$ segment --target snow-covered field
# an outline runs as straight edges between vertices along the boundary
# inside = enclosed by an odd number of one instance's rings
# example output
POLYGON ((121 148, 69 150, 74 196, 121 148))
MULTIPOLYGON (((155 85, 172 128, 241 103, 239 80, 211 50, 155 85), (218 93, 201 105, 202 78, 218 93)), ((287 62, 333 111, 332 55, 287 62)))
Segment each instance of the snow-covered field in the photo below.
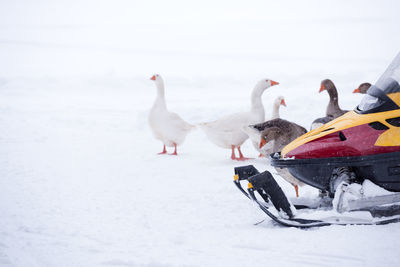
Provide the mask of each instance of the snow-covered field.
MULTIPOLYGON (((147 115, 156 94, 155 85, 148 79, 157 71, 166 80, 166 97, 169 108, 194 124, 250 108, 250 91, 259 79, 270 78, 281 83, 265 92, 263 98, 267 117, 271 115, 271 104, 276 96, 284 95, 288 106, 281 109, 281 117, 309 127, 312 120, 324 115, 329 96, 325 93, 317 94, 321 79, 331 78, 338 86, 341 108, 353 109, 363 96, 351 94, 364 81, 375 82, 398 51, 400 43, 398 1, 269 1, 248 1, 241 3, 203 1, 196 3, 173 1, 87 1, 83 3, 71 1, 1 1, 0 9, 0 266, 32 267, 41 266, 350 266, 400 266, 400 225, 368 226, 335 226, 306 230, 279 227, 268 219, 256 226, 265 216, 233 186, 233 167, 243 164, 229 160, 230 152, 214 146, 200 130, 193 131, 178 151, 179 156, 157 155, 163 145, 154 139, 147 124, 147 115)), ((244 155, 256 158, 247 163, 274 172, 265 159, 261 159, 248 141, 243 147, 244 155)), ((293 196, 295 190, 278 176, 277 179, 286 193, 293 196)), ((302 187, 300 196, 312 196, 317 193, 311 187, 302 187)))

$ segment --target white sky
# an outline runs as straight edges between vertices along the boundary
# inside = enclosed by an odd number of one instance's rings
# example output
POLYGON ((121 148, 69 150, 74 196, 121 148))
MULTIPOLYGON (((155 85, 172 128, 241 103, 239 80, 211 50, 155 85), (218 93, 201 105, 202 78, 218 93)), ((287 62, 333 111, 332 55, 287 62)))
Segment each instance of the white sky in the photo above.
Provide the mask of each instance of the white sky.
POLYGON ((309 60, 358 60, 363 59, 389 61, 400 49, 400 17, 397 13, 400 9, 400 1, 364 1, 360 0, 324 1, 311 0, 303 1, 129 1, 122 0, 84 1, 1 1, 0 3, 0 60, 4 63, 0 71, 14 75, 19 72, 25 73, 51 73, 55 71, 50 61, 58 57, 63 72, 74 74, 85 73, 90 69, 94 72, 101 72, 110 69, 119 73, 129 73, 128 69, 150 71, 151 67, 162 70, 172 70, 179 72, 181 68, 198 70, 204 62, 193 62, 207 57, 211 60, 206 63, 212 65, 212 60, 226 60, 217 66, 230 68, 233 62, 240 64, 247 60, 309 60), (82 62, 78 66, 72 66, 71 57, 82 62))

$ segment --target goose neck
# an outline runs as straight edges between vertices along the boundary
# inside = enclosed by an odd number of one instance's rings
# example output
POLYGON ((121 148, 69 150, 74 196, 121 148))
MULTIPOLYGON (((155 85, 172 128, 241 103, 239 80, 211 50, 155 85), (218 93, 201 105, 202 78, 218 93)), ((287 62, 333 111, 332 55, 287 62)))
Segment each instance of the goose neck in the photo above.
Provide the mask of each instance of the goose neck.
POLYGON ((158 81, 157 83, 156 81, 157 92, 157 96, 155 101, 155 105, 164 107, 166 108, 165 94, 164 85, 162 81, 158 81))
POLYGON ((328 106, 328 109, 331 110, 339 109, 338 99, 338 95, 336 90, 330 90, 328 91, 330 99, 328 106))
POLYGON ((272 113, 272 118, 270 119, 275 119, 280 117, 279 111, 280 105, 280 103, 274 103, 272 113))
POLYGON ((255 109, 263 109, 263 106, 261 97, 263 93, 265 90, 265 88, 258 86, 256 86, 253 90, 251 96, 251 104, 252 110, 255 109))

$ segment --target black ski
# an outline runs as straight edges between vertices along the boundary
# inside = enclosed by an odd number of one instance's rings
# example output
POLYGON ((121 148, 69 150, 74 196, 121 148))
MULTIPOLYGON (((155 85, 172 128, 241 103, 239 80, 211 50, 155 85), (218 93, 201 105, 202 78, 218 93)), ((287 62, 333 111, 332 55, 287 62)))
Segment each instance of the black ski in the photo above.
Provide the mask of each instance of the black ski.
POLYGON ((305 209, 303 208, 315 209, 315 208, 302 205, 292 205, 282 190, 273 177, 270 172, 266 171, 260 174, 254 166, 250 165, 235 168, 235 184, 242 193, 247 197, 257 203, 260 209, 272 219, 279 224, 289 227, 305 228, 318 227, 333 225, 377 225, 400 222, 400 205, 396 205, 388 207, 373 208, 375 209, 373 211, 369 210, 374 219, 370 221, 363 220, 357 221, 357 218, 347 217, 331 217, 324 219, 314 220, 295 217, 292 209, 305 209), (247 193, 240 185, 240 180, 249 180, 249 186, 247 193), (272 208, 281 213, 283 217, 277 216, 269 210, 272 208), (258 192, 265 202, 260 202, 256 197, 255 192, 258 192), (384 217, 384 215, 392 217, 384 217))

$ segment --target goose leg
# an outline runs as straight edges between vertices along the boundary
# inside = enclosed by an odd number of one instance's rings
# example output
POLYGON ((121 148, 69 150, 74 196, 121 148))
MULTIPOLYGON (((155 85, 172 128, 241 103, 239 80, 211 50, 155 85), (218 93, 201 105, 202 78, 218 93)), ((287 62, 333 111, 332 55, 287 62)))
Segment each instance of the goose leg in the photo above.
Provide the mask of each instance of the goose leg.
POLYGON ((238 146, 237 149, 239 153, 239 158, 236 158, 236 160, 243 161, 250 159, 251 158, 248 158, 244 157, 241 151, 240 146, 238 146))
POLYGON ((233 144, 231 147, 232 151, 231 158, 232 160, 236 160, 237 159, 235 153, 234 149, 235 147, 233 144))
POLYGON ((174 144, 174 148, 175 148, 174 152, 169 155, 177 155, 177 146, 175 142, 174 144))
POLYGON ((299 197, 298 189, 298 185, 293 185, 295 189, 296 195, 296 197, 299 197))
POLYGON ((165 144, 164 143, 163 150, 163 151, 157 154, 160 154, 158 155, 165 154, 167 153, 165 144))

